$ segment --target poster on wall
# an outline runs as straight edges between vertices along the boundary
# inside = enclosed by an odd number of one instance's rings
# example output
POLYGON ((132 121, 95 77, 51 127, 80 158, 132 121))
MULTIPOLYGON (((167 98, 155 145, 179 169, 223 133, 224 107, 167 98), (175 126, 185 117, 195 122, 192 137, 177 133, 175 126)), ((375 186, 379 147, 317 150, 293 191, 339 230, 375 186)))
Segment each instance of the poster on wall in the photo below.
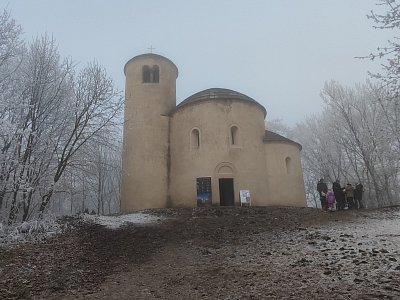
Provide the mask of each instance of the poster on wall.
POLYGON ((240 196, 241 206, 251 206, 251 202, 250 191, 248 190, 240 190, 240 196))
POLYGON ((200 177, 196 179, 197 189, 197 206, 211 206, 212 204, 212 198, 211 181, 211 177, 200 177))

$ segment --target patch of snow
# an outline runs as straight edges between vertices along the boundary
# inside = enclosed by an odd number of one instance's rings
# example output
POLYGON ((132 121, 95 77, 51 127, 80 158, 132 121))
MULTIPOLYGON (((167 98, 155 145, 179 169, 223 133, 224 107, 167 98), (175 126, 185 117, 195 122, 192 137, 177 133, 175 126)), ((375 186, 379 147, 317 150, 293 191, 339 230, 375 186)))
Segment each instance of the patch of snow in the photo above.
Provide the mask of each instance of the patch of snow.
POLYGON ((133 213, 131 214, 115 216, 102 216, 84 215, 84 220, 91 220, 97 224, 99 224, 111 229, 116 229, 122 226, 130 223, 133 224, 154 224, 160 222, 162 218, 153 215, 142 213, 133 213))
MULTIPOLYGON (((388 212, 382 211, 375 213, 366 213, 365 219, 361 218, 353 219, 341 222, 332 222, 328 227, 324 225, 311 228, 306 232, 308 239, 317 240, 321 243, 325 243, 325 248, 332 248, 330 253, 336 255, 341 254, 350 248, 357 249, 367 253, 373 251, 373 249, 379 249, 383 248, 391 252, 396 253, 400 252, 400 211, 394 211, 388 212), (323 242, 325 236, 328 240, 323 242), (335 245, 337 250, 333 249, 335 245), (331 242, 335 239, 335 243, 331 242), (345 249, 340 251, 340 248, 345 249)), ((313 243, 308 247, 313 249, 313 243)))
POLYGON ((40 241, 44 239, 52 236, 56 234, 61 233, 63 229, 54 216, 47 216, 47 218, 43 220, 33 220, 19 224, 14 224, 10 226, 0 223, 0 247, 8 245, 17 244, 22 242, 31 241, 40 241))
POLYGON ((351 231, 360 234, 369 234, 375 236, 385 234, 400 234, 400 212, 396 212, 384 213, 379 213, 375 215, 372 214, 364 220, 357 221, 352 223, 351 225, 347 224, 338 224, 335 228, 339 228, 344 231, 351 231))

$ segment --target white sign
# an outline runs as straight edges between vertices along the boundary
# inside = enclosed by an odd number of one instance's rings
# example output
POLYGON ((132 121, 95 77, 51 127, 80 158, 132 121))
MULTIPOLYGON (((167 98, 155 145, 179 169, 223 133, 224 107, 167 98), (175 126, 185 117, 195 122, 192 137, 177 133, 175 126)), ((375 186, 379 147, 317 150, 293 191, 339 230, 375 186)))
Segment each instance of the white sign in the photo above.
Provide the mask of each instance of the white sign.
POLYGON ((240 198, 241 204, 251 204, 251 202, 250 191, 248 190, 240 190, 240 198))

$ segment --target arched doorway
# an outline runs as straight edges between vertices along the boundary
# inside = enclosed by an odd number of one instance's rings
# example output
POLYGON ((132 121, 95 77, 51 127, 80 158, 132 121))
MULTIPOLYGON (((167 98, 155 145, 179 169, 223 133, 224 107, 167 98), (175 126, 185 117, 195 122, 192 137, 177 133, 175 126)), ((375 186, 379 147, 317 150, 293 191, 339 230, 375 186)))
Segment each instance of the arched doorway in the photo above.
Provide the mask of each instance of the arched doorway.
POLYGON ((219 178, 219 190, 220 202, 220 206, 234 206, 234 187, 233 178, 219 178))
POLYGON ((218 164, 216 170, 218 181, 219 192, 220 206, 234 206, 235 202, 234 181, 234 168, 232 164, 227 162, 218 164))

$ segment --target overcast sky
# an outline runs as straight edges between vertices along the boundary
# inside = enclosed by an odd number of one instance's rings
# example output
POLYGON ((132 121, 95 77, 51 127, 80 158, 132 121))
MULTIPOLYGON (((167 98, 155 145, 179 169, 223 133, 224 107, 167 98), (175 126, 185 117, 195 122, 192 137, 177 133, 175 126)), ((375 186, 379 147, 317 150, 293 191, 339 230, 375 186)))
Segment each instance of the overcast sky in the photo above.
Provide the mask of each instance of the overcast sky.
POLYGON ((154 53, 162 55, 172 60, 180 70, 177 85, 177 104, 196 92, 209 88, 219 87, 232 89, 250 96, 266 107, 268 120, 281 119, 288 125, 292 125, 321 110, 322 103, 319 95, 325 81, 334 79, 346 86, 365 81, 368 69, 374 72, 380 70, 379 62, 357 59, 353 57, 367 55, 379 46, 386 45, 386 41, 393 36, 394 32, 373 29, 373 22, 365 17, 372 10, 382 10, 375 5, 379 0, 197 0, 38 0, 34 1, 18 0, 0 0, 0 7, 9 9, 13 17, 24 29, 26 41, 45 33, 52 35, 57 40, 61 54, 70 57, 82 66, 95 59, 105 67, 119 89, 124 90, 124 79, 123 67, 130 58, 149 51, 151 45, 155 48, 154 53))

